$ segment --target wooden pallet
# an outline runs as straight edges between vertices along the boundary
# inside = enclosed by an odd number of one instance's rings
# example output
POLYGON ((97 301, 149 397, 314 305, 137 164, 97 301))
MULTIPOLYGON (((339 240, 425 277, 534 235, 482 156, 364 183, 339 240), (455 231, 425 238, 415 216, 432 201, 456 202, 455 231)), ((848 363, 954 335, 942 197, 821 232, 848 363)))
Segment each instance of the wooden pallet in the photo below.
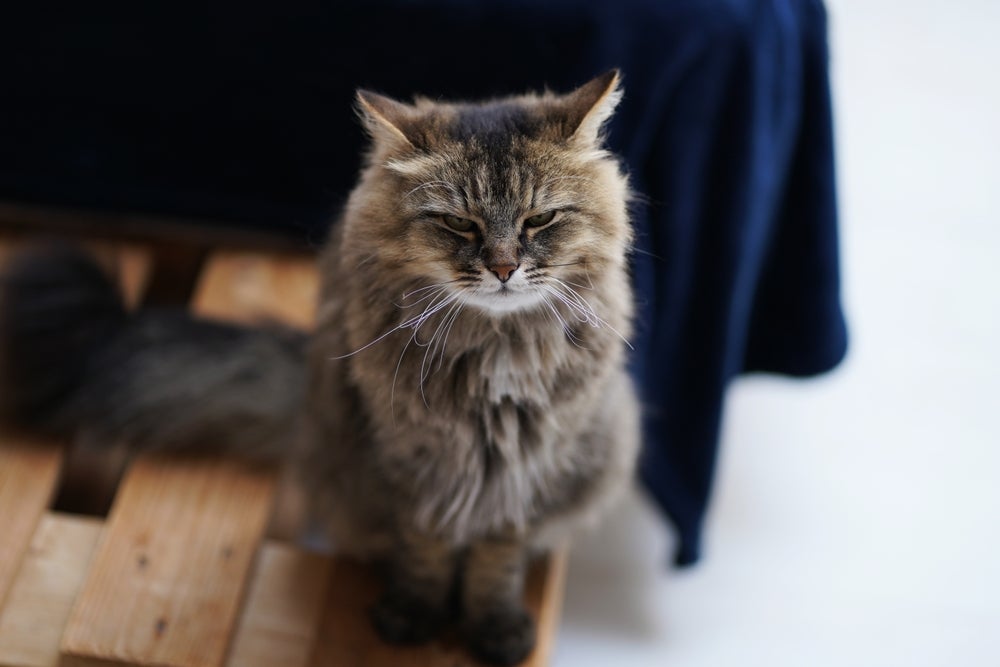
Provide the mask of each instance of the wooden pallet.
MULTIPOLYGON (((143 456, 132 462, 121 480, 106 519, 55 512, 50 507, 60 483, 60 468, 71 468, 61 443, 26 442, 0 433, 0 667, 96 667, 101 666, 226 667, 458 667, 475 665, 451 638, 413 649, 394 649, 380 643, 369 626, 367 611, 379 593, 379 582, 367 565, 309 552, 269 537, 266 529, 274 511, 277 482, 274 472, 248 469, 228 460, 191 461, 143 456)), ((308 326, 318 281, 310 259, 221 251, 210 258, 200 276, 192 307, 202 314, 239 320, 267 317, 308 326)), ((524 665, 540 666, 548 663, 561 604, 566 558, 560 553, 534 567, 525 596, 539 623, 539 645, 524 665)), ((131 300, 135 302, 154 271, 143 248, 114 246, 100 251, 120 267, 131 300)), ((0 240, 0 262, 9 246, 0 240)))

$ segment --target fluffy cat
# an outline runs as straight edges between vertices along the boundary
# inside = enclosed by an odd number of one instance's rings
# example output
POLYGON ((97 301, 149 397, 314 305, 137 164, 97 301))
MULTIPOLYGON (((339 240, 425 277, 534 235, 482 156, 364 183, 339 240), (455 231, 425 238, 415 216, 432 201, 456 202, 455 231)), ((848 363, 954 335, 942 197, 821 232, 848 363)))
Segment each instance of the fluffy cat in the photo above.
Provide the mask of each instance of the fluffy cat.
POLYGON ((534 645, 534 625, 521 600, 528 555, 548 548, 607 503, 631 476, 639 441, 637 403, 623 364, 633 305, 625 261, 631 240, 627 182, 616 159, 603 149, 601 129, 620 97, 617 72, 608 72, 569 94, 526 95, 478 103, 401 102, 360 90, 357 106, 373 141, 358 183, 321 256, 322 287, 316 334, 308 338, 293 332, 235 327, 166 312, 126 313, 110 281, 87 258, 67 249, 15 260, 3 280, 0 307, 0 407, 9 423, 61 434, 87 429, 93 438, 174 449, 221 443, 231 453, 264 460, 293 460, 312 501, 314 519, 328 528, 337 549, 387 562, 386 590, 371 615, 380 637, 396 644, 429 640, 457 610, 467 646, 480 659, 505 666, 525 659, 534 645))

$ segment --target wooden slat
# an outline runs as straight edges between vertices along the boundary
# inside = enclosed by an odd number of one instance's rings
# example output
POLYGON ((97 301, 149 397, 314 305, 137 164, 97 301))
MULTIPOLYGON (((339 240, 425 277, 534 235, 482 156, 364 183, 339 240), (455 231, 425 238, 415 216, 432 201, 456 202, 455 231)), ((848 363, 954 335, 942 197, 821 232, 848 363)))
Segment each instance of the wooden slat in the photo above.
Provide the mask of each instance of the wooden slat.
POLYGON ((15 440, 5 435, 0 442, 0 609, 2 609, 14 576, 29 545, 41 515, 50 502, 58 478, 61 459, 61 449, 53 444, 23 440, 15 440))
MULTIPOLYGON (((165 667, 216 667, 223 664, 236 624, 249 576, 270 510, 275 484, 274 471, 251 470, 231 462, 170 460, 141 457, 127 474, 109 516, 106 533, 62 638, 63 667, 106 665, 157 665, 165 667)), ((284 269, 265 257, 240 255, 237 272, 229 255, 211 257, 199 282, 193 306, 199 314, 243 320, 265 315, 279 320, 305 316, 289 304, 297 304, 284 269)))
MULTIPOLYGON (((0 614, 0 667, 57 667, 59 663, 59 640, 73 607, 74 601, 88 571, 90 561, 103 529, 103 523, 98 519, 51 513, 46 513, 41 520, 8 598, 8 604, 0 614)), ((310 649, 315 640, 330 573, 329 557, 298 550, 288 545, 271 542, 262 547, 226 667, 302 667, 307 664, 310 649)))
POLYGON ((330 558, 297 550, 289 546, 272 542, 265 545, 261 552, 259 561, 226 667, 307 667, 311 646, 316 640, 331 570, 330 558))
POLYGON ((62 638, 63 665, 156 665, 186 667, 214 667, 221 664, 235 623, 245 585, 270 509, 273 474, 248 470, 230 462, 161 460, 145 457, 136 462, 127 475, 109 517, 105 533, 62 638))
MULTIPOLYGON (((126 476, 89 570, 79 565, 75 576, 85 578, 71 612, 72 572, 63 572, 69 583, 58 586, 63 596, 49 608, 51 633, 58 633, 57 607, 70 617, 62 636, 60 666, 65 667, 152 666, 171 667, 351 665, 362 667, 471 667, 473 663, 452 637, 425 647, 401 650, 383 645, 370 628, 367 612, 381 585, 371 568, 342 559, 330 560, 274 544, 265 546, 253 568, 274 485, 274 475, 228 463, 141 459, 126 476)), ((258 264, 258 259, 242 254, 211 259, 196 294, 196 308, 203 314, 246 320, 264 317, 309 325, 316 282, 311 262, 286 260, 284 267, 258 264)), ((524 665, 538 667, 548 662, 561 601, 566 556, 559 554, 532 571, 525 597, 539 624, 538 648, 524 665)), ((46 566, 54 567, 64 552, 56 550, 26 559, 16 591, 17 611, 46 566)), ((0 615, 0 661, 2 654, 6 617, 0 615)), ((48 667, 52 662, 24 662, 15 667, 48 667)), ((89 552, 82 535, 76 552, 89 552)), ((50 643, 45 659, 54 656, 50 643)), ((45 539, 42 528, 35 539, 45 539)))
POLYGON ((96 519, 48 513, 42 517, 0 616, 0 667, 57 667, 59 658, 59 639, 70 613, 74 599, 86 574, 92 553, 101 533, 102 523, 96 519))
MULTIPOLYGON (((358 665, 362 667, 470 667, 474 665, 451 639, 420 649, 396 649, 382 645, 370 630, 366 609, 378 594, 380 584, 372 569, 345 559, 334 560, 271 541, 262 547, 225 667, 304 667, 308 665, 358 665)), ((109 665, 109 661, 79 656, 59 664, 59 638, 87 572, 89 562, 103 530, 100 520, 48 513, 41 520, 0 618, 0 667, 55 667, 59 665, 109 665)), ((542 667, 549 662, 561 601, 566 554, 560 553, 531 570, 526 593, 527 604, 537 616, 539 644, 525 667, 542 667)), ((144 665, 163 664, 143 661, 144 665)))
MULTIPOLYGON (((61 449, 53 443, 42 443, 42 453, 29 453, 25 450, 38 446, 20 447, 15 451, 8 446, 9 437, 0 439, 0 461, 0 498, 7 478, 17 478, 17 486, 36 485, 33 492, 22 495, 19 490, 14 496, 19 512, 12 511, 0 501, 0 533, 6 536, 0 546, 0 608, 8 583, 7 578, 19 564, 16 554, 24 549, 34 530, 33 521, 37 520, 41 512, 51 501, 58 472, 61 449), (19 460, 19 464, 12 463, 13 459, 19 460)), ((109 242, 93 242, 85 245, 106 270, 118 276, 127 304, 135 304, 144 288, 149 269, 148 252, 141 245, 109 242)), ((83 475, 64 460, 62 483, 63 488, 77 488, 80 495, 94 495, 93 487, 94 471, 104 464, 100 461, 92 461, 83 475)), ((15 252, 36 240, 30 235, 3 233, 0 237, 0 265, 15 252)))
MULTIPOLYGON (((193 298, 192 308, 202 316, 247 323, 266 321, 283 323, 302 328, 312 328, 319 283, 315 257, 299 255, 276 255, 243 251, 219 251, 207 260, 193 298)), ((304 497, 286 475, 278 486, 271 520, 267 533, 269 537, 293 541, 300 531, 304 516, 304 497)))
POLYGON ((122 292, 123 298, 130 308, 138 305, 148 285, 152 272, 151 251, 142 245, 104 241, 94 241, 86 244, 86 248, 91 252, 102 266, 114 277, 122 292))
MULTIPOLYGON (((326 667, 332 665, 349 665, 353 667, 481 667, 480 663, 473 661, 451 635, 423 646, 401 648, 386 645, 379 640, 371 626, 368 614, 381 589, 381 583, 373 568, 344 558, 336 558, 334 564, 326 607, 317 643, 309 663, 310 667, 326 667)), ((566 552, 560 551, 535 564, 529 574, 524 600, 538 622, 538 639, 535 651, 521 667, 545 667, 550 657, 562 602, 566 561, 566 552)))
POLYGON ((544 667, 549 664, 555 644, 563 604, 568 558, 568 549, 560 549, 541 562, 530 572, 526 588, 526 603, 535 615, 537 626, 537 637, 535 650, 526 662, 526 667, 544 667))
POLYGON ((196 290, 193 301, 195 309, 202 314, 229 320, 244 321, 276 320, 304 328, 312 327, 318 290, 318 280, 315 258, 294 255, 276 256, 244 252, 219 252, 209 259, 196 290))

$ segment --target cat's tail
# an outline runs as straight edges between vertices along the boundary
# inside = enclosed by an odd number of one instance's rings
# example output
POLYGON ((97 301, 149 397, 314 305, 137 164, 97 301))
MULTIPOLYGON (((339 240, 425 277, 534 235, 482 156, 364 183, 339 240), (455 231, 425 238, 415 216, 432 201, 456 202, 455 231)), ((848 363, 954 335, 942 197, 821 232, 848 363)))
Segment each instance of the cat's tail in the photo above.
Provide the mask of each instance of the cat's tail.
POLYGON ((251 459, 270 461, 285 457, 303 398, 306 334, 275 328, 249 328, 198 319, 180 311, 127 311, 116 285, 90 257, 75 248, 58 246, 28 252, 14 258, 0 275, 0 420, 9 425, 39 433, 66 436, 85 428, 89 441, 126 442, 138 448, 224 450, 251 459))

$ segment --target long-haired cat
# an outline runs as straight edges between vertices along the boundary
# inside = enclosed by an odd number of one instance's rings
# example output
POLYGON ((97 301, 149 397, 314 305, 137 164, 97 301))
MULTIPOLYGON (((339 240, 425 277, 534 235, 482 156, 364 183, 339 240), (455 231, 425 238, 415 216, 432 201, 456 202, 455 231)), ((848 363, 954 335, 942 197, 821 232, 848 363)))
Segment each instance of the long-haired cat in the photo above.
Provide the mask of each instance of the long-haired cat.
POLYGON ((86 428, 92 438, 170 449, 225 445, 228 451, 253 458, 294 460, 313 503, 313 518, 328 528, 337 549, 378 559, 388 564, 385 593, 372 612, 373 624, 387 642, 427 641, 456 612, 471 652, 494 664, 512 664, 524 659, 534 646, 534 623, 522 605, 523 572, 530 553, 547 548, 606 503, 631 476, 639 440, 637 405, 623 362, 633 305, 625 261, 631 240, 627 183, 618 162, 602 146, 602 128, 620 97, 617 72, 610 72, 565 95, 525 95, 480 103, 400 102, 361 90, 357 104, 372 141, 365 166, 321 257, 322 293, 314 336, 212 323, 169 312, 126 313, 110 281, 86 257, 65 249, 15 260, 3 280, 0 310, 0 406, 7 421, 37 430, 64 434, 86 428))

